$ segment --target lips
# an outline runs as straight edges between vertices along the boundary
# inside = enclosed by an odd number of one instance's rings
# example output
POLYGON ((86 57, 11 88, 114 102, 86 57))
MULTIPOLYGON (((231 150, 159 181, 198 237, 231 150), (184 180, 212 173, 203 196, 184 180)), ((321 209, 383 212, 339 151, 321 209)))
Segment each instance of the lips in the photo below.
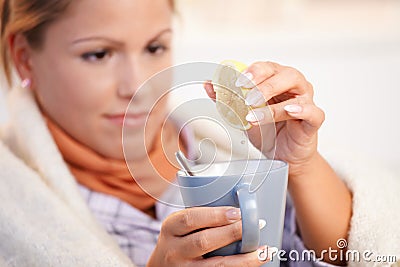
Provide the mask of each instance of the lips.
POLYGON ((114 124, 120 126, 124 125, 124 127, 135 127, 144 126, 145 123, 147 118, 148 114, 147 112, 141 112, 139 113, 115 114, 109 115, 105 115, 105 118, 114 124))

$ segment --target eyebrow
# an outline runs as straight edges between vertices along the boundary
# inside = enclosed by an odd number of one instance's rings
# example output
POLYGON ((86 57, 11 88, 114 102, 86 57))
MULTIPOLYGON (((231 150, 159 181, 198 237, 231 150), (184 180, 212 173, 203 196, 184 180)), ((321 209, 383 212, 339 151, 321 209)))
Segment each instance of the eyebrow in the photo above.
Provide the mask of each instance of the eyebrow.
MULTIPOLYGON (((81 42, 92 41, 106 41, 111 42, 117 45, 121 46, 123 44, 120 42, 107 37, 97 36, 89 36, 91 37, 86 37, 77 39, 72 42, 72 44, 76 44, 81 42)), ((152 42, 162 36, 163 34, 172 32, 172 30, 170 27, 159 32, 156 36, 149 40, 152 42)))

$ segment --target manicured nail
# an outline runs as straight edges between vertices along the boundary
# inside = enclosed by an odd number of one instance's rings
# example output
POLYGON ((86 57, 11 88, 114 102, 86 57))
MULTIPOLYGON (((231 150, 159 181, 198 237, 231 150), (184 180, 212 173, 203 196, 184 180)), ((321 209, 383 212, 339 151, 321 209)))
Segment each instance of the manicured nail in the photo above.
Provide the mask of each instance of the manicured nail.
POLYGON ((260 111, 254 110, 256 111, 252 110, 254 111, 251 111, 247 114, 246 119, 249 122, 258 122, 264 119, 264 113, 260 111))
POLYGON ((266 221, 262 219, 259 219, 259 228, 260 230, 264 228, 266 225, 266 221))
POLYGON ((245 72, 240 75, 239 76, 236 81, 235 84, 236 87, 242 87, 251 83, 252 84, 253 75, 252 74, 248 72, 245 72))
POLYGON ((299 105, 287 105, 284 107, 284 111, 285 110, 290 113, 298 113, 302 112, 302 107, 299 105))
POLYGON ((249 106, 259 106, 265 103, 266 102, 262 93, 256 88, 254 88, 247 93, 245 101, 245 104, 249 106))
POLYGON ((226 213, 226 216, 229 221, 236 221, 241 219, 241 215, 240 208, 230 208, 232 209, 228 209, 226 213))

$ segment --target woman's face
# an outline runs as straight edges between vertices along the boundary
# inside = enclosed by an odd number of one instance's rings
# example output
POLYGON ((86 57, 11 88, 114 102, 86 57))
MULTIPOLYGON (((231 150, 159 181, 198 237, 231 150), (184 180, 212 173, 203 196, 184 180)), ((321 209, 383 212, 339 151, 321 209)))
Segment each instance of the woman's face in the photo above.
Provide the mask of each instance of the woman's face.
MULTIPOLYGON (((60 19, 50 25, 46 30, 42 49, 31 51, 31 65, 34 90, 38 101, 43 110, 72 137, 106 157, 123 159, 121 140, 124 113, 132 97, 144 81, 152 75, 171 65, 172 59, 170 50, 172 34, 171 30, 172 10, 168 0, 121 0, 117 1, 103 0, 80 0, 74 2, 60 19)), ((141 97, 135 98, 131 104, 125 123, 124 143, 135 150, 130 154, 128 160, 142 157, 146 154, 143 145, 144 136, 143 131, 147 114, 162 92, 169 88, 165 86, 146 88, 147 92, 141 92, 141 97)), ((152 122, 146 126, 146 139, 150 139, 158 133, 164 118, 163 112, 152 112, 152 122)))

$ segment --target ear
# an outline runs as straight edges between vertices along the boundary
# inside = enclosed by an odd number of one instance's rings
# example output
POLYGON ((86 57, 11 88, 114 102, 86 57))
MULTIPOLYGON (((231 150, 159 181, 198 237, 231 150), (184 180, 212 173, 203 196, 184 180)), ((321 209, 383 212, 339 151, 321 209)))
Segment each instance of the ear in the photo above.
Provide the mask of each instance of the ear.
POLYGON ((31 48, 25 36, 21 34, 15 34, 17 35, 10 36, 8 40, 9 49, 11 58, 13 62, 17 72, 21 80, 30 79, 31 85, 34 83, 33 78, 34 76, 32 70, 31 48))

